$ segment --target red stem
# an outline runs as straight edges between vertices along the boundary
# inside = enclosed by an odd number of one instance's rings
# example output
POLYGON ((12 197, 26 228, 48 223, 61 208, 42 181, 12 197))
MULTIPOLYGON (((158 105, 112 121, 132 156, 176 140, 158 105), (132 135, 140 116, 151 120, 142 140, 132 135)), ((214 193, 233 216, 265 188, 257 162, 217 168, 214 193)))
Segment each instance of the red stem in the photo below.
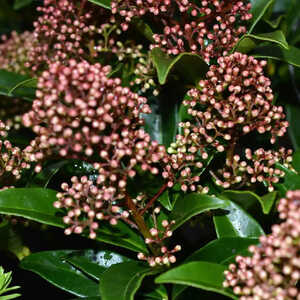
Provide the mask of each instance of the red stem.
POLYGON ((145 207, 140 213, 141 216, 149 209, 160 196, 166 189, 168 186, 166 182, 160 189, 154 197, 149 201, 145 207))

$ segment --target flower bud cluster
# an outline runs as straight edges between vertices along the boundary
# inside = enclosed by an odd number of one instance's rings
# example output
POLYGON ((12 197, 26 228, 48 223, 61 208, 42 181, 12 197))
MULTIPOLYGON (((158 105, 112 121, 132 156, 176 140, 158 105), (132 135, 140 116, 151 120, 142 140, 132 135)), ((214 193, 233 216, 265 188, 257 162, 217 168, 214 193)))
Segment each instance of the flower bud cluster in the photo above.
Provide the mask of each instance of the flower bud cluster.
POLYGON ((260 246, 250 246, 249 250, 252 254, 252 257, 248 257, 236 256, 236 264, 231 264, 225 274, 226 279, 223 283, 224 287, 232 287, 234 293, 239 296, 241 300, 265 299, 276 300, 286 299, 284 300, 300 299, 300 290, 298 285, 300 278, 300 190, 296 191, 289 191, 284 199, 281 199, 278 206, 280 217, 284 222, 278 225, 273 225, 271 235, 260 237, 260 246))
POLYGON ((42 14, 34 24, 34 43, 29 54, 26 66, 30 68, 35 72, 41 70, 47 69, 47 67, 50 63, 58 61, 63 62, 71 58, 78 59, 84 58, 88 50, 91 40, 91 36, 97 33, 97 27, 92 24, 92 11, 89 11, 87 7, 87 1, 67 0, 44 0, 44 6, 36 8, 42 14))
POLYGON ((198 192, 207 193, 208 191, 207 187, 203 187, 199 185, 200 177, 205 163, 208 159, 208 155, 205 150, 199 142, 199 136, 191 132, 186 128, 183 135, 176 135, 176 141, 170 145, 168 149, 169 157, 169 162, 164 171, 162 175, 168 180, 168 187, 172 187, 175 183, 179 183, 181 187, 181 190, 185 192, 189 190, 193 192, 198 191, 198 192))
POLYGON ((188 107, 188 112, 195 120, 198 124, 189 126, 189 123, 184 124, 183 127, 188 127, 190 131, 202 137, 201 141, 201 145, 206 146, 211 146, 221 153, 229 145, 236 142, 238 138, 251 132, 255 131, 261 134, 267 132, 271 132, 271 143, 275 142, 277 136, 282 137, 285 133, 289 123, 285 119, 285 115, 281 106, 276 106, 272 103, 274 96, 271 87, 271 83, 270 79, 264 76, 263 71, 266 61, 259 61, 252 57, 237 52, 233 54, 225 57, 218 58, 218 65, 213 65, 207 73, 207 79, 199 81, 199 88, 190 89, 188 93, 191 99, 185 99, 183 103, 188 107))
POLYGON ((119 218, 124 221, 130 223, 127 219, 130 214, 122 208, 126 206, 126 200, 128 180, 136 176, 138 171, 147 172, 158 175, 160 171, 160 163, 162 163, 166 155, 164 147, 153 141, 151 142, 149 135, 145 133, 143 129, 128 129, 125 137, 113 132, 110 136, 105 136, 103 142, 97 146, 101 149, 100 156, 93 165, 97 172, 97 178, 93 181, 89 180, 85 177, 79 178, 73 177, 71 187, 66 183, 62 184, 63 193, 58 193, 58 201, 54 204, 58 208, 65 208, 68 212, 67 218, 65 216, 64 223, 73 225, 65 231, 69 234, 73 232, 77 233, 81 233, 82 231, 74 229, 90 227, 90 237, 95 238, 95 231, 98 227, 94 224, 106 220, 112 225, 116 225, 119 218), (87 222, 86 213, 90 217, 92 221, 87 222))
POLYGON ((25 151, 32 154, 31 161, 41 161, 46 154, 57 153, 63 157, 81 158, 85 160, 95 156, 107 159, 112 148, 119 147, 119 152, 116 158, 124 156, 126 152, 128 142, 131 131, 126 128, 135 128, 143 123, 139 117, 139 113, 150 113, 150 108, 146 103, 146 99, 133 93, 127 88, 122 87, 120 78, 110 79, 106 76, 110 71, 110 67, 97 64, 92 65, 85 61, 81 62, 71 60, 63 64, 58 62, 51 64, 49 70, 43 72, 38 81, 37 99, 33 103, 32 110, 23 116, 23 122, 25 126, 32 127, 37 137, 25 151))
POLYGON ((7 134, 8 126, 1 121, 0 122, 0 133, 1 137, 0 142, 0 171, 1 185, 6 183, 10 183, 12 181, 20 179, 22 170, 30 167, 29 163, 25 159, 21 149, 12 145, 10 141, 4 139, 7 134))
POLYGON ((203 0, 196 4, 194 1, 142 1, 130 0, 116 1, 112 1, 112 13, 118 14, 124 18, 123 30, 127 30, 128 24, 133 17, 137 16, 141 17, 147 15, 153 18, 163 29, 163 33, 153 35, 155 43, 152 47, 159 47, 164 50, 169 54, 176 55, 183 52, 190 52, 200 54, 208 62, 212 58, 227 54, 236 44, 238 40, 246 31, 246 27, 242 25, 252 17, 249 11, 252 5, 248 2, 236 0, 232 1, 218 0, 203 0))
POLYGON ((2 42, 0 45, 0 68, 8 71, 17 73, 22 74, 26 74, 30 73, 28 69, 25 66, 29 53, 32 48, 34 38, 32 33, 27 31, 26 31, 21 34, 16 33, 18 32, 13 31, 9 37, 5 36, 5 35, 1 37, 2 42))
POLYGON ((146 238, 144 243, 154 245, 155 249, 158 249, 160 254, 156 256, 148 256, 143 253, 138 253, 138 259, 147 261, 150 266, 154 267, 158 265, 168 265, 176 262, 176 258, 173 254, 181 250, 181 246, 177 245, 170 251, 167 246, 164 245, 164 241, 172 236, 172 232, 171 228, 175 223, 175 221, 168 222, 168 220, 162 220, 161 225, 163 229, 161 230, 158 229, 158 226, 152 227, 149 231, 151 238, 146 238))
POLYGON ((84 228, 90 227, 90 237, 95 237, 96 223, 102 220, 108 220, 114 225, 120 217, 126 217, 117 207, 123 207, 126 201, 127 184, 129 179, 134 177, 139 172, 149 172, 154 175, 158 175, 161 171, 161 164, 168 162, 168 158, 164 147, 151 140, 150 136, 141 128, 143 121, 139 115, 151 112, 146 99, 132 92, 126 87, 122 87, 120 78, 107 78, 110 68, 99 64, 92 65, 85 61, 79 62, 71 60, 63 63, 56 62, 50 64, 49 70, 43 72, 38 81, 37 99, 33 103, 32 110, 23 116, 24 125, 32 128, 37 136, 23 152, 30 161, 39 163, 36 167, 37 172, 41 170, 41 163, 45 158, 55 155, 68 158, 76 158, 92 162, 97 174, 96 178, 93 182, 85 178, 73 178, 71 185, 64 183, 62 187, 65 192, 58 195, 58 201, 55 205, 66 209, 68 214, 64 221, 71 226, 67 229, 67 233, 75 232, 80 233, 84 228), (86 214, 89 214, 91 219, 87 222, 86 214))
POLYGON ((241 159, 240 155, 234 155, 232 161, 228 160, 226 161, 226 165, 223 169, 217 170, 218 174, 216 177, 216 184, 226 188, 237 186, 242 186, 245 184, 249 184, 262 183, 267 186, 271 193, 274 189, 273 184, 279 182, 280 178, 285 177, 285 172, 279 169, 276 164, 281 164, 288 168, 291 168, 292 154, 292 150, 287 150, 281 147, 279 151, 271 150, 265 150, 261 147, 253 152, 248 147, 245 151, 245 159, 241 159))
POLYGON ((125 219, 128 218, 129 214, 128 212, 115 204, 119 200, 115 190, 112 188, 108 188, 104 186, 99 187, 85 176, 80 178, 74 177, 71 178, 72 185, 70 187, 67 183, 63 183, 61 187, 63 192, 57 194, 58 201, 53 204, 57 208, 66 208, 68 211, 67 215, 63 218, 64 223, 71 226, 64 230, 67 235, 73 233, 81 234, 85 228, 89 228, 89 238, 96 239, 96 232, 99 227, 99 222, 103 220, 109 221, 110 225, 116 225, 119 218, 125 219))

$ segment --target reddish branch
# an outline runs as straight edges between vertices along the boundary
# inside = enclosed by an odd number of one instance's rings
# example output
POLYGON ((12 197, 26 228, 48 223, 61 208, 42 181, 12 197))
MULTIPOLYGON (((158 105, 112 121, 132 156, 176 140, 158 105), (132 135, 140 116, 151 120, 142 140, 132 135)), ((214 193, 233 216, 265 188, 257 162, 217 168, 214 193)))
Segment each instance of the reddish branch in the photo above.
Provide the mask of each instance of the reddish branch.
POLYGON ((154 197, 149 201, 145 207, 140 213, 141 217, 154 203, 162 194, 166 189, 168 186, 168 185, 166 182, 160 189, 154 197))

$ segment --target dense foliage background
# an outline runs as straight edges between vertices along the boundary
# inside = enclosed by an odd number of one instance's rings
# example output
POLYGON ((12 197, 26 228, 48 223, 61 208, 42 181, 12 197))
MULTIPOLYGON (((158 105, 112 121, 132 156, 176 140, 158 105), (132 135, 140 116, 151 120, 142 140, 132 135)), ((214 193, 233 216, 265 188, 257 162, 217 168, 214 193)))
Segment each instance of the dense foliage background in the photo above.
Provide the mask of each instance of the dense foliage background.
MULTIPOLYGON (((115 227, 103 222, 96 230, 98 236, 93 236, 94 231, 88 226, 84 225, 77 230, 81 235, 64 235, 67 206, 60 204, 53 205, 63 182, 71 182, 72 176, 84 176, 96 182, 99 172, 93 165, 95 157, 89 154, 64 156, 61 152, 53 152, 40 162, 33 162, 28 169, 24 169, 13 188, 0 190, 0 264, 6 272, 13 271, 12 286, 20 286, 21 299, 46 296, 50 298, 71 299, 78 297, 86 299, 122 300, 137 299, 237 299, 232 289, 223 287, 224 273, 237 254, 249 256, 248 246, 259 244, 259 236, 272 233, 272 226, 281 222, 276 208, 280 198, 285 197, 287 191, 300 189, 300 59, 300 0, 251 0, 253 18, 247 21, 247 29, 232 50, 266 60, 265 76, 270 79, 274 97, 272 105, 283 106, 289 124, 288 133, 279 139, 275 147, 269 141, 271 136, 260 135, 253 131, 241 137, 235 150, 240 152, 244 145, 252 149, 263 148, 267 150, 283 147, 294 150, 292 163, 288 160, 289 153, 281 156, 274 167, 284 173, 280 180, 270 184, 267 179, 256 185, 250 185, 250 178, 243 186, 233 180, 230 188, 217 182, 213 171, 225 168, 225 158, 230 158, 230 142, 226 144, 227 157, 223 156, 216 143, 213 150, 206 145, 208 159, 201 160, 201 179, 199 183, 181 181, 182 174, 167 173, 166 179, 156 174, 158 157, 154 159, 144 168, 137 166, 132 180, 128 180, 128 194, 138 202, 137 211, 145 218, 146 230, 142 228, 132 206, 128 205, 134 221, 125 222, 119 215, 128 208, 116 208, 117 214, 105 218, 113 225, 116 220, 121 219, 115 227), (157 247, 145 241, 157 235, 148 232, 150 228, 156 228, 163 237, 157 247), (168 257, 160 250, 164 242, 168 249, 168 257), (155 257, 168 258, 166 263, 155 262, 155 257), (150 198, 144 202, 141 190, 150 198), (163 220, 168 220, 168 226, 160 225, 163 220), (172 175, 174 180, 167 186, 172 175)), ((144 128, 152 139, 165 146, 168 154, 177 153, 176 134, 184 134, 185 127, 178 127, 179 122, 194 122, 182 101, 191 101, 188 91, 198 86, 199 79, 204 79, 210 65, 217 64, 217 56, 207 60, 204 55, 184 51, 167 54, 159 48, 150 49, 153 39, 153 32, 161 31, 157 19, 147 16, 133 19, 128 31, 122 32, 120 22, 111 22, 110 0, 89 0, 89 8, 97 17, 91 17, 96 27, 108 23, 97 36, 99 56, 93 54, 95 47, 89 33, 83 34, 80 41, 90 64, 110 65, 109 76, 101 69, 95 71, 88 66, 89 73, 103 72, 110 78, 121 77, 123 86, 128 86, 134 93, 147 98, 152 112, 142 111, 145 121, 144 128)), ((21 115, 29 111, 34 99, 47 96, 63 81, 59 76, 53 86, 37 86, 38 78, 48 78, 42 71, 46 69, 39 60, 45 53, 51 58, 53 42, 46 38, 42 42, 51 46, 45 51, 38 49, 30 62, 31 71, 9 68, 27 60, 26 43, 30 41, 30 35, 22 39, 15 38, 11 48, 4 38, 0 52, 0 91, 0 120, 10 122, 11 128, 6 139, 23 150, 39 134, 33 126, 44 126, 45 120, 35 123, 34 114, 25 119, 29 126, 21 125, 21 115), (38 96, 37 89, 43 92, 43 96, 38 96)), ((43 5, 43 1, 21 0, 0 0, 0 34, 10 37, 17 33, 31 32, 37 28, 33 23, 45 12, 37 11, 37 7, 43 5)), ((126 107, 124 117, 128 114, 137 128, 141 125, 138 118, 126 107)), ((279 132, 285 125, 274 121, 271 125, 279 132)), ((1 175, 1 188, 12 183, 1 175)), ((151 145, 154 154, 163 153, 156 145, 151 145)), ((299 282, 295 285, 298 292, 297 296, 285 299, 299 299, 299 282)), ((298 247, 297 258, 299 259, 299 236, 294 246, 298 247)), ((76 90, 76 83, 71 82, 72 87, 76 90)), ((205 104, 201 103, 201 109, 206 109, 205 104)), ((44 34, 42 25, 39 34, 44 34)), ((77 58, 76 53, 69 56, 77 58)))

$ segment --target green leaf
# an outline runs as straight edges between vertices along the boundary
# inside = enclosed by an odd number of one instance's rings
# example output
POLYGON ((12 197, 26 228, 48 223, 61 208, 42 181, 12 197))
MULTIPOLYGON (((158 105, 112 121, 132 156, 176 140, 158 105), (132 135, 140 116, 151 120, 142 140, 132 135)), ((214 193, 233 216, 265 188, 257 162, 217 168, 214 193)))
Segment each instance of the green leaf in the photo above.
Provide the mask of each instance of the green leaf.
POLYGON ((10 294, 12 295, 2 296, 1 295, 1 300, 7 300, 14 299, 21 296, 21 294, 10 294))
POLYGON ((289 105, 291 104, 287 105, 286 106, 287 118, 289 122, 289 126, 288 130, 289 136, 291 140, 293 146, 295 150, 299 150, 300 148, 300 121, 299 117, 300 111, 300 107, 299 107, 295 105, 289 105))
MULTIPOLYGON (((227 265, 227 261, 231 259, 237 255, 245 254, 249 246, 258 244, 259 240, 254 238, 229 237, 219 238, 221 239, 214 240, 204 246, 195 252, 185 260, 185 263, 195 261, 203 261, 221 264, 227 265)), ((176 299, 186 288, 185 286, 175 285, 172 292, 173 299, 176 299)))
MULTIPOLYGON (((58 211, 52 204, 57 200, 56 195, 57 192, 49 189, 37 188, 14 188, 0 191, 0 213, 11 215, 19 216, 42 223, 62 228, 66 227, 61 217, 57 215, 58 211)), ((97 232, 97 236, 96 240, 128 249, 137 252, 147 253, 147 249, 140 235, 126 224, 121 221, 120 220, 117 225, 111 226, 104 223, 97 232)))
POLYGON ((100 6, 107 9, 111 9, 111 0, 87 0, 90 2, 100 6))
MULTIPOLYGON (((244 238, 236 237, 232 238, 223 238, 215 240, 209 243, 194 253, 185 260, 185 262, 199 261, 203 261, 222 264, 223 265, 227 265, 238 255, 249 255, 248 248, 250 245, 254 245, 258 244, 259 240, 252 238, 244 238)), ((174 285, 172 293, 174 300, 186 289, 186 286, 174 285)))
POLYGON ((153 96, 149 96, 149 102, 152 112, 151 114, 146 114, 142 116, 145 120, 145 130, 150 134, 151 138, 168 147, 173 140, 174 142, 177 131, 178 125, 178 104, 182 99, 183 95, 173 86, 169 87, 171 88, 166 88, 160 93, 158 97, 153 96), (172 101, 169 100, 172 99, 172 101))
POLYGON ((110 244, 125 248, 131 250, 135 252, 139 252, 148 253, 148 251, 143 239, 137 231, 135 231, 126 224, 121 221, 119 221, 117 225, 112 226, 105 223, 102 224, 97 232, 98 234, 96 240, 110 244))
POLYGON ((224 280, 224 271, 228 268, 222 265, 209 262, 199 261, 197 262, 192 262, 183 264, 164 273, 156 278, 155 281, 157 283, 171 283, 176 284, 185 285, 198 288, 209 291, 213 291, 224 295, 229 297, 233 299, 237 299, 229 289, 224 289, 222 284, 224 280))
POLYGON ((185 262, 198 261, 204 261, 222 264, 230 258, 240 254, 247 250, 250 245, 255 245, 259 243, 259 240, 256 238, 229 237, 217 239, 212 241, 201 248, 195 252, 185 260, 185 262))
POLYGON ((101 251, 89 250, 85 250, 81 251, 76 251, 68 256, 65 261, 67 261, 81 271, 87 274, 96 280, 99 281, 103 272, 111 266, 119 263, 131 261, 131 259, 117 253, 105 250, 101 251))
POLYGON ((133 18, 132 23, 135 27, 139 33, 140 33, 145 37, 151 42, 154 42, 153 36, 153 32, 149 25, 142 20, 143 19, 137 18, 133 18))
POLYGON ((280 47, 276 45, 268 45, 266 46, 257 47, 253 53, 253 56, 257 58, 263 58, 267 59, 270 58, 276 60, 282 61, 300 68, 300 49, 290 45, 288 50, 283 49, 280 47))
POLYGON ((295 170, 299 173, 300 171, 300 149, 298 150, 297 151, 293 153, 293 158, 292 165, 295 170))
POLYGON ((182 53, 175 57, 170 57, 160 49, 157 47, 151 51, 151 56, 155 67, 157 71, 158 79, 160 84, 165 84, 169 75, 173 70, 178 72, 182 77, 186 81, 193 83, 197 82, 200 78, 204 76, 208 70, 208 66, 201 57, 195 54, 189 53, 182 53))
POLYGON ((6 95, 4 96, 14 97, 12 96, 23 98, 23 99, 31 101, 35 99, 35 89, 36 88, 32 87, 36 85, 32 83, 36 83, 36 79, 26 76, 0 69, 0 95, 6 95))
POLYGON ((191 193, 182 198, 177 199, 173 210, 170 216, 170 220, 175 220, 175 224, 172 229, 174 230, 180 226, 192 217, 209 210, 224 208, 228 206, 227 200, 222 199, 215 197, 203 194, 195 193, 191 193))
POLYGON ((239 41, 237 46, 236 47, 236 51, 241 51, 239 52, 246 51, 244 50, 249 51, 253 49, 252 47, 253 43, 251 44, 250 45, 248 39, 274 43, 287 50, 289 49, 289 46, 286 40, 285 36, 281 30, 278 30, 273 32, 268 33, 254 34, 245 34, 239 41), (240 49, 240 45, 241 43, 241 47, 240 49), (246 41, 243 40, 247 39, 246 40, 246 41))
POLYGON ((261 203, 263 210, 264 213, 267 214, 270 212, 276 200, 277 196, 277 192, 276 191, 272 192, 271 192, 259 198, 263 201, 261 203))
POLYGON ((69 161, 68 160, 64 160, 49 165, 43 168, 41 172, 36 175, 33 179, 34 180, 29 180, 27 183, 27 187, 41 187, 46 188, 51 180, 54 176, 61 168, 69 163, 69 161))
POLYGON ((3 268, 1 266, 0 269, 0 298, 1 300, 8 299, 12 299, 16 298, 20 296, 20 294, 18 294, 2 295, 6 293, 20 288, 21 287, 17 286, 9 287, 10 284, 12 280, 12 272, 9 272, 5 273, 3 268))
POLYGON ((158 200, 162 206, 168 210, 168 211, 172 211, 173 207, 173 205, 170 200, 169 193, 169 192, 167 189, 158 199, 158 200))
POLYGON ((253 16, 251 20, 251 26, 248 32, 249 33, 251 33, 255 27, 256 25, 264 15, 271 6, 272 5, 274 4, 274 0, 256 0, 252 1, 253 4, 250 12, 251 12, 253 16))
POLYGON ((15 0, 13 8, 16 10, 20 9, 26 6, 27 6, 33 2, 33 0, 15 0))
POLYGON ((283 15, 281 15, 276 18, 277 19, 271 20, 266 20, 264 21, 274 29, 277 29, 281 23, 285 16, 283 15))
POLYGON ((1 191, 0 192, 0 213, 10 215, 20 216, 29 219, 42 223, 59 227, 64 227, 61 217, 57 217, 56 214, 58 211, 53 205, 54 201, 56 201, 56 191, 48 189, 38 188, 13 188, 1 191))
POLYGON ((257 46, 254 40, 246 35, 244 35, 238 42, 234 48, 233 52, 237 51, 243 53, 248 53, 252 50, 257 46))
POLYGON ((238 204, 246 210, 250 207, 256 202, 260 204, 264 213, 267 214, 269 213, 276 199, 277 192, 273 192, 265 195, 262 198, 253 192, 249 191, 243 191, 227 190, 221 194, 238 204))
POLYGON ((117 264, 112 266, 103 273, 100 283, 100 293, 102 300, 133 300, 134 296, 141 284, 145 276, 156 273, 154 269, 143 263, 135 261, 117 264))
POLYGON ((254 219, 248 214, 239 206, 233 202, 229 200, 228 205, 225 209, 228 212, 224 215, 214 216, 214 222, 216 231, 218 238, 229 237, 243 237, 256 238, 264 234, 263 230, 256 220, 254 219))
POLYGON ((300 178, 299 174, 291 170, 280 164, 276 164, 276 167, 285 172, 284 180, 283 183, 278 184, 274 185, 280 190, 280 197, 284 197, 287 191, 291 190, 295 190, 300 189, 300 178))
POLYGON ((33 254, 29 256, 22 260, 20 267, 26 270, 32 271, 59 288, 60 288, 72 294, 80 297, 89 296, 99 296, 99 291, 97 283, 87 277, 82 273, 75 269, 68 263, 67 264, 66 259, 71 252, 73 251, 69 250, 59 250, 57 251, 45 251, 33 254))

